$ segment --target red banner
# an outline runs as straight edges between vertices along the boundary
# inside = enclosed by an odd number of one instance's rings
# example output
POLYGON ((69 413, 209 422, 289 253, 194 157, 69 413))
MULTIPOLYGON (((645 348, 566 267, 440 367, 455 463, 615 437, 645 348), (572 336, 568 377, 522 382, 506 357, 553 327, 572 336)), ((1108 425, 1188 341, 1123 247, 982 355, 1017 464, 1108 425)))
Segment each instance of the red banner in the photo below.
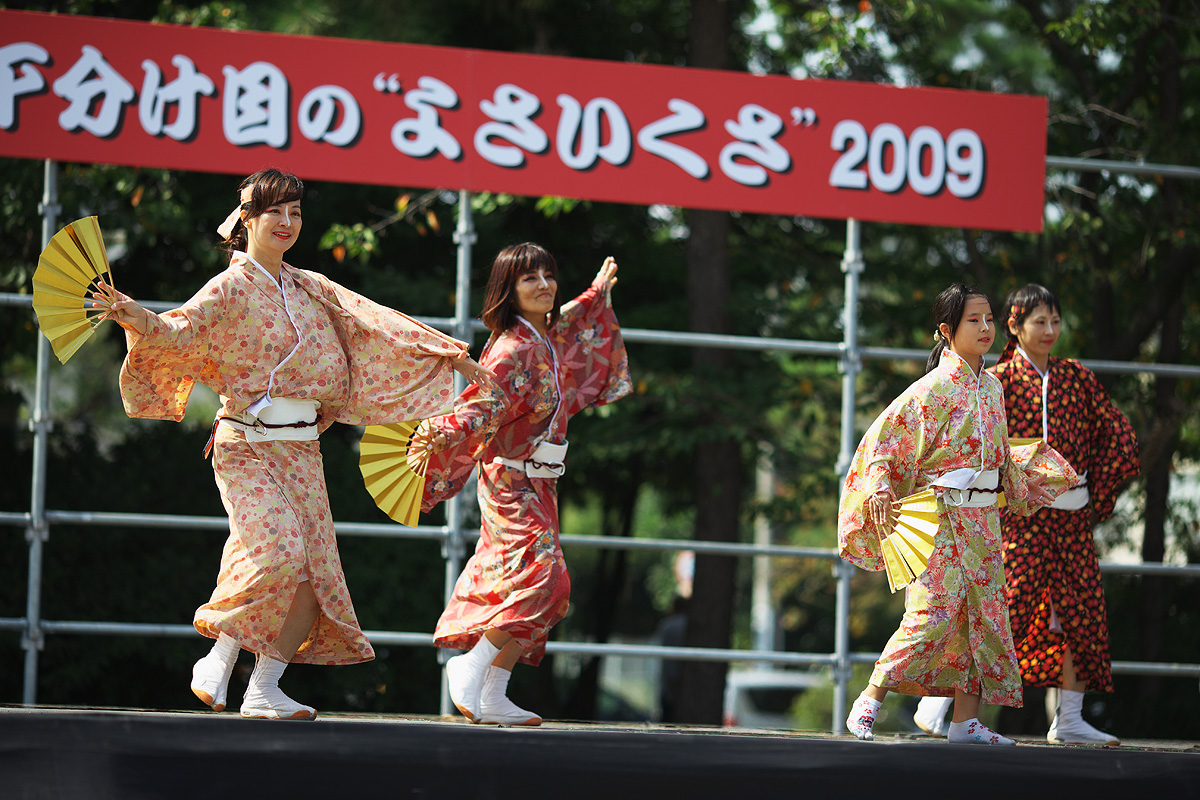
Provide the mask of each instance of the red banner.
POLYGON ((245 32, 0 10, 0 155, 242 174, 273 164, 312 180, 563 196, 603 201, 1004 230, 1042 230, 1047 104, 1045 98, 816 80, 447 48, 245 32))

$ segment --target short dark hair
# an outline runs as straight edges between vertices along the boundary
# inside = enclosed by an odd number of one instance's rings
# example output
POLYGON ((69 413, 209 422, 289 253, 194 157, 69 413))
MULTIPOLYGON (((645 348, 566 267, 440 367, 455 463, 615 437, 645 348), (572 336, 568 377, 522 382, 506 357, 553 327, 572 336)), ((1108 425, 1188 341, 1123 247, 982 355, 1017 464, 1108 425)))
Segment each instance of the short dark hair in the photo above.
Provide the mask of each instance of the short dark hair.
MULTIPOLYGON (((540 270, 557 278, 557 265, 552 255, 540 245, 530 242, 508 246, 499 252, 494 260, 486 289, 481 317, 484 324, 491 330, 498 333, 507 330, 517 323, 519 315, 515 289, 517 281, 522 275, 540 270)), ((549 315, 549 324, 554 325, 559 317, 559 293, 556 287, 553 308, 549 315)))
POLYGON ((1032 283, 1011 292, 1006 299, 1003 318, 1006 336, 1011 341, 1016 341, 1018 337, 1009 330, 1009 322, 1019 327, 1024 320, 1040 305, 1045 305, 1055 313, 1061 316, 1061 305, 1055 293, 1041 285, 1032 283))
MULTIPOLYGON (((246 218, 251 219, 260 215, 270 207, 302 200, 304 191, 304 184, 297 176, 273 168, 268 168, 255 173, 242 181, 238 188, 239 201, 246 187, 253 187, 250 197, 238 207, 246 211, 246 218)), ((248 245, 247 231, 242 220, 237 219, 229 236, 222 244, 223 249, 231 252, 235 250, 245 251, 248 245)))
POLYGON ((960 283, 954 283, 939 294, 935 300, 933 309, 935 318, 936 340, 927 362, 927 373, 932 371, 938 366, 942 350, 950 346, 950 342, 956 333, 962 319, 968 299, 972 297, 982 297, 990 303, 988 296, 983 292, 971 286, 960 283), (940 326, 944 323, 950 327, 950 338, 943 336, 940 331, 940 326))

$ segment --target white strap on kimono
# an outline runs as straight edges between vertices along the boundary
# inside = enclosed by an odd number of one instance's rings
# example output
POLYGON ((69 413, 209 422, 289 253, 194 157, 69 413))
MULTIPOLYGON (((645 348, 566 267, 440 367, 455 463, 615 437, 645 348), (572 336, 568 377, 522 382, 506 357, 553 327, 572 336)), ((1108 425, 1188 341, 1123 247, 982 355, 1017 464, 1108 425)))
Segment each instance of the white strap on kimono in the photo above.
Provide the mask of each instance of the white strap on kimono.
POLYGON ((978 471, 968 468, 963 468, 944 474, 930 485, 944 489, 941 495, 943 501, 947 506, 968 507, 983 507, 996 505, 999 494, 999 471, 995 469, 978 471))
POLYGON ((249 410, 237 415, 223 415, 218 412, 204 450, 206 459, 212 451, 218 425, 223 421, 244 427, 247 442, 278 441, 282 440, 299 441, 309 441, 319 439, 319 402, 314 400, 300 400, 288 398, 275 398, 270 405, 261 407, 257 416, 249 410))
POLYGON ((284 285, 282 267, 278 282, 261 264, 246 254, 236 250, 234 256, 243 255, 269 279, 280 288, 284 310, 296 334, 296 343, 286 356, 276 364, 269 374, 267 391, 265 395, 248 408, 248 413, 261 418, 261 411, 270 406, 276 399, 271 397, 275 375, 293 356, 299 348, 303 338, 291 310, 284 285))
POLYGON ((568 446, 567 442, 556 444, 542 441, 534 450, 530 457, 524 461, 497 456, 493 458, 493 463, 501 464, 525 472, 528 477, 535 478, 559 478, 565 473, 565 457, 568 446))
POLYGON ((1080 475, 1081 483, 1058 495, 1048 507, 1060 510, 1077 510, 1085 507, 1091 501, 1086 479, 1086 472, 1080 475))
POLYGON ((243 416, 243 420, 246 425, 245 435, 248 442, 276 441, 309 441, 318 439, 318 428, 319 402, 314 400, 301 400, 289 398, 274 398, 272 404, 261 409, 256 418, 247 411, 243 416))
MULTIPOLYGON (((1086 472, 1081 475, 1081 483, 1057 496, 1048 507, 1062 510, 1077 510, 1086 506, 1090 501, 1090 495, 1087 487, 1086 472)), ((1042 372, 1025 351, 1018 345, 1017 351, 1042 378, 1042 439, 1049 444, 1048 409, 1048 391, 1050 380, 1049 370, 1042 372)))
MULTIPOLYGON (((985 470, 978 470, 968 467, 953 470, 941 476, 930 485, 943 489, 940 495, 944 503, 949 506, 970 507, 982 507, 996 505, 999 494, 999 473, 997 469, 985 470)), ((958 358, 975 377, 975 413, 978 430, 986 430, 983 420, 983 397, 981 392, 983 381, 982 365, 977 375, 958 354, 947 348, 942 353, 943 362, 947 357, 958 358)))
POLYGON ((550 354, 555 381, 556 393, 556 407, 545 432, 528 458, 524 461, 500 456, 493 457, 493 462, 524 471, 529 478, 559 478, 565 471, 565 458, 568 442, 552 443, 545 440, 555 428, 555 423, 561 410, 563 393, 561 383, 557 354, 551 343, 539 332, 535 326, 523 317, 518 317, 519 321, 527 327, 546 347, 550 354))
POLYGON ((217 416, 218 421, 223 419, 244 425, 247 442, 280 441, 311 441, 319 438, 317 422, 319 413, 319 401, 271 397, 275 374, 290 360, 300 347, 302 337, 289 305, 282 272, 278 281, 258 262, 247 254, 236 250, 233 257, 243 256, 280 289, 284 310, 296 334, 297 342, 285 357, 276 364, 269 374, 267 392, 237 417, 217 416))

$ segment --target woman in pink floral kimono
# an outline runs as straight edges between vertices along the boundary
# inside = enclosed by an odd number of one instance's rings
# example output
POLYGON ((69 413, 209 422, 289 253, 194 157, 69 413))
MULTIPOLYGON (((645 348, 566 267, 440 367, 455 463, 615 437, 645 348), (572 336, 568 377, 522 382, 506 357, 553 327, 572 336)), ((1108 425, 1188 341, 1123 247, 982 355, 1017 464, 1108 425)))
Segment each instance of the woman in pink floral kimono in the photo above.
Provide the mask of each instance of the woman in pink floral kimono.
POLYGON ((954 714, 947 738, 953 742, 1012 745, 1013 741, 990 730, 977 719, 980 702, 1021 705, 1021 686, 1009 624, 997 498, 1003 488, 1009 508, 1028 514, 1052 499, 1042 484, 1046 473, 1076 477, 1060 455, 1042 446, 1036 450, 1042 475, 1030 477, 1011 459, 1000 384, 983 369, 983 357, 993 342, 995 329, 987 296, 971 288, 955 283, 936 299, 937 340, 925 374, 890 405, 864 435, 847 476, 839 512, 839 540, 842 557, 866 570, 884 570, 880 540, 893 530, 893 501, 931 487, 938 494, 940 525, 926 570, 907 586, 903 622, 887 644, 866 687, 851 710, 846 726, 860 739, 871 739, 877 710, 889 690, 918 695, 954 696, 954 714))
POLYGON ((493 332, 480 361, 496 375, 501 392, 470 385, 459 398, 452 414, 429 420, 420 435, 435 452, 428 467, 424 511, 458 492, 479 462, 478 498, 482 516, 481 537, 435 630, 435 645, 469 650, 445 664, 450 694, 457 708, 473 722, 512 725, 539 725, 542 718, 515 705, 505 696, 511 671, 518 661, 536 666, 542 658, 549 631, 567 612, 571 584, 560 546, 556 481, 565 468, 567 419, 586 408, 614 402, 631 391, 626 353, 609 297, 618 265, 608 257, 589 289, 559 310, 555 260, 543 247, 527 242, 501 250, 492 267, 481 319, 493 332))
POLYGON ((240 711, 243 718, 312 719, 316 711, 287 697, 277 685, 287 663, 353 664, 375 657, 357 621, 339 559, 317 435, 335 421, 361 425, 432 416, 451 406, 454 370, 486 382, 489 374, 469 358, 466 345, 333 283, 320 274, 294 268, 281 260, 300 234, 303 185, 295 176, 267 169, 248 178, 239 189, 240 204, 219 230, 232 254, 231 264, 181 307, 158 316, 103 283, 95 300, 126 330, 129 351, 120 374, 121 398, 130 417, 181 420, 195 383, 204 383, 219 394, 222 402, 210 441, 216 481, 231 524, 213 597, 195 613, 195 629, 217 642, 193 668, 192 691, 215 711, 225 710, 228 681, 241 647, 256 653, 257 661, 240 711))

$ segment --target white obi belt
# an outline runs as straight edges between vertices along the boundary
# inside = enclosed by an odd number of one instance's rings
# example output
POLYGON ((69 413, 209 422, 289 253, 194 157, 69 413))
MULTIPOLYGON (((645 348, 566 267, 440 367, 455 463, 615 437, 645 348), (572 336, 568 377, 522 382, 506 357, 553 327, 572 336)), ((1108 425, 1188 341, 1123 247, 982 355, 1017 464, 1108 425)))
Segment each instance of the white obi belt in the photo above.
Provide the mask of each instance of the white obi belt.
POLYGON ((1000 494, 999 481, 999 472, 995 469, 978 471, 970 468, 962 468, 944 474, 930 485, 942 488, 941 498, 947 506, 964 507, 983 507, 996 505, 1000 494))
POLYGON ((520 460, 497 456, 493 458, 492 463, 502 464, 510 468, 522 471, 530 478, 547 478, 554 479, 562 476, 565 471, 565 457, 568 447, 568 442, 559 443, 541 442, 536 447, 529 457, 524 460, 520 460))
POLYGON ((289 398, 270 398, 266 405, 262 399, 240 415, 220 418, 244 425, 246 442, 283 441, 309 441, 318 440, 319 402, 315 400, 304 400, 289 398))

